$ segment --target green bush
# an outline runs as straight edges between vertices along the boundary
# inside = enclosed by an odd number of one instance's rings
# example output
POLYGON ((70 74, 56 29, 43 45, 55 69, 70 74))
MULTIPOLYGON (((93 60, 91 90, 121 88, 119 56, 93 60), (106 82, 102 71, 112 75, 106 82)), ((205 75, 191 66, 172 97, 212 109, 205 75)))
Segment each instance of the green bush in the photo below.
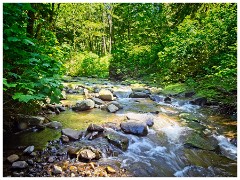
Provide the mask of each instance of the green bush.
POLYGON ((102 57, 99 57, 98 55, 91 52, 73 52, 75 53, 71 53, 70 57, 68 60, 67 59, 65 64, 66 70, 68 75, 73 76, 94 76, 103 78, 107 78, 108 76, 108 72, 109 62, 111 58, 111 55, 107 55, 102 57))

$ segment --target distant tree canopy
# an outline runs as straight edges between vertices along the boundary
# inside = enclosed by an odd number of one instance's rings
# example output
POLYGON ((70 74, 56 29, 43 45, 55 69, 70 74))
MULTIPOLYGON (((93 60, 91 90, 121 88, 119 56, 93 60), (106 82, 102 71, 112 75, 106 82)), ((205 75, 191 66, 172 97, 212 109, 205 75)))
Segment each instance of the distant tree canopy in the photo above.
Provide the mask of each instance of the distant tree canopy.
POLYGON ((58 102, 61 92, 60 77, 62 73, 74 76, 85 76, 110 77, 114 79, 122 80, 131 77, 135 78, 146 77, 161 84, 183 82, 198 88, 214 89, 218 88, 228 91, 235 90, 237 83, 237 4, 223 3, 186 3, 182 4, 142 3, 65 3, 4 3, 3 8, 3 71, 4 101, 12 104, 12 101, 22 103, 30 102, 35 103, 44 102, 47 96, 54 102, 58 102))

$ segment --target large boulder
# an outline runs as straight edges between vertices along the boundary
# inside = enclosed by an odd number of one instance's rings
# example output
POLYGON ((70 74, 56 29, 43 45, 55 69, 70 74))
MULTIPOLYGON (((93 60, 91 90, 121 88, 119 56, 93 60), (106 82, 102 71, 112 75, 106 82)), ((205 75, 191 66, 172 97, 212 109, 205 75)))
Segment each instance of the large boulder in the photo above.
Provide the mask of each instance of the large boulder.
POLYGON ((120 125, 120 126, 124 133, 137 135, 138 136, 146 136, 148 133, 148 128, 146 124, 146 123, 135 121, 129 121, 127 122, 122 122, 120 125))
POLYGON ((126 151, 128 147, 129 143, 129 142, 128 138, 119 134, 116 131, 109 129, 108 130, 104 132, 105 137, 108 139, 109 143, 110 143, 124 151, 126 151))
POLYGON ((149 96, 150 95, 144 92, 134 92, 128 97, 133 98, 148 98, 149 96))
POLYGON ((84 132, 75 130, 68 128, 64 129, 62 129, 62 134, 67 136, 75 140, 79 139, 82 134, 83 136, 83 133, 84 132))
POLYGON ((99 98, 106 101, 113 101, 114 99, 113 95, 111 91, 105 89, 101 89, 99 93, 99 98))
POLYGON ((77 103, 75 107, 72 108, 72 110, 77 111, 83 111, 88 110, 94 108, 95 103, 94 102, 94 101, 90 99, 86 99, 86 100, 81 101, 77 103))
POLYGON ((111 105, 111 104, 115 105, 118 109, 123 109, 123 106, 117 101, 112 101, 108 103, 107 104, 107 105, 111 105))
POLYGON ((128 120, 140 121, 140 122, 144 123, 148 126, 150 127, 154 125, 154 117, 155 119, 154 115, 153 115, 149 113, 145 114, 135 113, 127 113, 126 117, 127 117, 128 120))

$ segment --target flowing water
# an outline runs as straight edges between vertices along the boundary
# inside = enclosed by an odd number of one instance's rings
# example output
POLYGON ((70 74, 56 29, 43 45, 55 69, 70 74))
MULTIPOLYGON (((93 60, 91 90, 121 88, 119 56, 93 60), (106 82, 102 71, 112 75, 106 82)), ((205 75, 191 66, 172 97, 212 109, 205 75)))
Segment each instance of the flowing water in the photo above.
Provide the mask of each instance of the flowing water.
MULTIPOLYGON (((86 129, 89 123, 101 124, 111 122, 119 125, 124 119, 125 115, 146 116, 154 119, 154 123, 153 127, 149 128, 149 132, 147 136, 143 137, 127 134, 117 131, 120 135, 125 136, 129 139, 129 146, 126 152, 121 151, 118 156, 106 156, 101 161, 109 160, 120 163, 120 167, 126 169, 132 176, 141 177, 200 177, 237 176, 237 147, 231 144, 229 138, 237 138, 237 121, 221 115, 216 115, 210 111, 188 103, 189 100, 173 98, 171 103, 164 103, 164 95, 158 95, 158 101, 153 101, 148 98, 128 98, 132 91, 130 86, 116 85, 103 81, 88 85, 94 87, 98 83, 106 88, 115 88, 114 93, 119 103, 123 105, 123 108, 114 114, 98 109, 94 109, 90 111, 76 112, 69 110, 51 118, 62 123, 64 128, 82 129, 86 129), (194 133, 206 134, 210 137, 219 145, 219 151, 213 151, 189 147, 185 145, 186 139, 194 133), (201 122, 187 122, 178 116, 183 113, 188 113, 201 122)), ((82 97, 76 95, 70 95, 68 99, 62 102, 66 104, 73 104, 82 97)))

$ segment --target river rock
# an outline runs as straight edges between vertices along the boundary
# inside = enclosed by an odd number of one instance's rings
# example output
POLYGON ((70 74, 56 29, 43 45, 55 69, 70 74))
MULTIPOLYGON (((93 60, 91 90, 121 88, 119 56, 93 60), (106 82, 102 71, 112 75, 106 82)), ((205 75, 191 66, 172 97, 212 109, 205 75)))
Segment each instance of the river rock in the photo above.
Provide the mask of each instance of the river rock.
POLYGON ((169 103, 171 102, 171 98, 170 97, 166 97, 165 99, 164 97, 164 102, 169 103))
POLYGON ((23 152, 23 153, 30 154, 34 151, 34 146, 28 146, 23 152))
POLYGON ((151 114, 147 114, 131 113, 127 113, 127 114, 126 116, 128 120, 140 121, 141 122, 146 123, 147 126, 152 127, 154 124, 154 116, 151 114))
POLYGON ((124 133, 137 135, 140 136, 146 136, 148 133, 148 129, 146 123, 139 122, 135 121, 129 121, 127 122, 122 122, 120 125, 120 126, 124 133))
POLYGON ((61 123, 56 121, 54 121, 50 122, 48 125, 47 123, 47 127, 55 129, 59 129, 62 128, 62 124, 61 123))
POLYGON ((130 98, 148 98, 149 96, 150 95, 144 92, 133 92, 130 96, 130 98))
POLYGON ((89 132, 98 131, 99 132, 103 132, 104 130, 104 128, 102 126, 94 124, 91 123, 88 127, 87 130, 89 132))
POLYGON ((8 155, 7 160, 11 163, 12 163, 18 160, 19 158, 19 156, 15 154, 13 154, 9 156, 8 155))
POLYGON ((162 102, 163 100, 163 98, 157 95, 151 95, 149 96, 152 101, 158 102, 162 102))
POLYGON ((81 101, 77 103, 75 107, 72 108, 72 110, 77 111, 83 111, 93 109, 95 104, 93 100, 89 99, 88 99, 81 101))
POLYGON ((113 95, 111 91, 105 89, 101 89, 99 93, 99 98, 103 100, 109 101, 113 101, 114 99, 113 95))
POLYGON ((60 166, 54 165, 53 168, 53 173, 56 174, 61 174, 62 172, 62 168, 60 166))
POLYGON ((217 145, 206 138, 204 138, 197 133, 192 133, 187 139, 185 143, 185 145, 198 148, 206 150, 215 150, 217 147, 217 145))
POLYGON ((106 169, 107 173, 116 173, 116 170, 111 167, 112 166, 107 166, 106 169))
POLYGON ((193 96, 194 94, 195 96, 195 92, 193 91, 189 92, 187 92, 183 95, 187 98, 189 98, 193 96))
POLYGON ((192 101, 190 101, 190 104, 196 105, 203 106, 207 103, 207 98, 203 97, 199 98, 198 98, 192 101))
POLYGON ((183 119, 187 121, 191 121, 200 122, 199 118, 193 115, 194 114, 185 113, 181 113, 179 116, 179 118, 183 119))
POLYGON ((109 112, 113 113, 119 110, 120 109, 113 104, 110 104, 107 108, 109 112))
POLYGON ((31 116, 27 115, 19 114, 17 117, 19 121, 20 122, 29 124, 27 125, 30 126, 34 126, 38 125, 43 124, 44 120, 45 122, 45 117, 39 116, 31 116))
POLYGON ((117 101, 112 101, 108 103, 107 102, 107 106, 111 105, 112 104, 118 108, 119 109, 123 109, 123 106, 117 101))
POLYGON ((62 129, 62 134, 67 136, 75 140, 76 140, 80 138, 80 134, 81 135, 84 133, 81 131, 79 131, 68 128, 64 128, 66 129, 62 129))
POLYGON ((99 98, 93 97, 94 98, 90 98, 95 102, 96 105, 102 105, 106 103, 99 98))
POLYGON ((119 134, 116 131, 109 129, 108 130, 104 132, 104 136, 108 139, 109 143, 113 144, 114 145, 124 151, 126 151, 128 147, 129 143, 129 139, 126 137, 119 134))
POLYGON ((87 146, 82 148, 75 154, 77 154, 77 158, 88 160, 92 160, 93 159, 98 160, 102 157, 102 153, 101 151, 90 146, 87 146))
POLYGON ((26 161, 15 161, 17 162, 13 162, 12 167, 12 168, 17 169, 23 169, 28 167, 28 165, 26 161))
POLYGON ((62 135, 61 138, 64 143, 65 143, 69 142, 69 137, 65 135, 62 135))
POLYGON ((59 104, 60 105, 55 105, 56 109, 57 109, 61 112, 66 111, 66 109, 63 105, 59 104))

